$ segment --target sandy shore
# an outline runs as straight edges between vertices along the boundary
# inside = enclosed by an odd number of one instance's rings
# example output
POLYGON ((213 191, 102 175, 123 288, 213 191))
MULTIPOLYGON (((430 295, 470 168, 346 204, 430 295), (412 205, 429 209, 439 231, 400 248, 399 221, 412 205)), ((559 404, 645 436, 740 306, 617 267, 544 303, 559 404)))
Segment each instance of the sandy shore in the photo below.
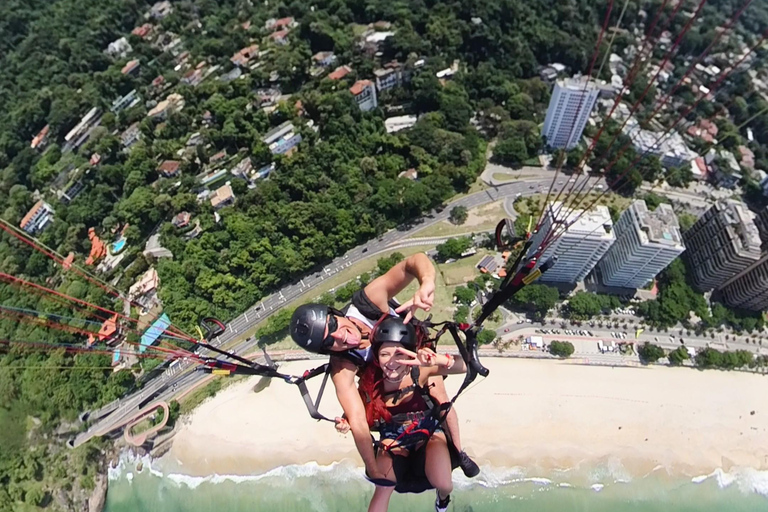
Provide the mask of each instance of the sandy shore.
MULTIPOLYGON (((478 382, 456 402, 464 446, 479 462, 498 466, 548 469, 582 467, 619 462, 632 476, 642 476, 661 464, 670 474, 693 476, 741 465, 768 470, 768 378, 744 373, 664 368, 617 368, 574 365, 564 362, 487 358, 483 361, 491 370, 491 376, 478 382)), ((323 465, 346 459, 361 464, 351 437, 338 434, 330 423, 313 421, 307 414, 297 389, 277 380, 258 393, 253 391, 261 379, 255 378, 230 387, 198 408, 181 428, 164 460, 168 467, 193 476, 260 473, 279 466, 315 461, 323 465)), ((329 417, 341 413, 330 382, 321 409, 329 417)), ((281 369, 298 374, 312 366, 311 362, 288 363, 281 369)), ((459 386, 462 376, 452 376, 447 381, 449 392, 459 386)))

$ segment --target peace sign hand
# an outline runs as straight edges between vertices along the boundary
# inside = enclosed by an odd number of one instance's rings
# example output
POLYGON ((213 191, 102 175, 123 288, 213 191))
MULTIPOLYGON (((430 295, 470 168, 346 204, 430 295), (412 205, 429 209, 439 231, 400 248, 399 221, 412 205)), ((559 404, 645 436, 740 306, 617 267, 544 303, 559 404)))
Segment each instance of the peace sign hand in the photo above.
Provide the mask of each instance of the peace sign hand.
POLYGON ((408 366, 435 366, 440 365, 438 361, 439 357, 435 352, 428 348, 419 349, 418 352, 414 352, 398 346, 397 353, 402 354, 410 358, 410 360, 399 360, 398 363, 408 366))

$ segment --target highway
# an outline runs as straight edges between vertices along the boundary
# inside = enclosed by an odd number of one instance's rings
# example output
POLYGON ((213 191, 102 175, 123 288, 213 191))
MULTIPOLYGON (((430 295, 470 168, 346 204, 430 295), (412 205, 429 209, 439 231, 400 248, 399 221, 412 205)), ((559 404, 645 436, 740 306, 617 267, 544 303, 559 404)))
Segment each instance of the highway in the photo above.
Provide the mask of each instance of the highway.
MULTIPOLYGON (((417 244, 409 239, 420 230, 448 218, 452 207, 463 206, 470 209, 506 198, 513 198, 519 195, 532 195, 547 191, 552 178, 550 173, 550 177, 536 177, 502 184, 460 198, 446 205, 439 211, 430 212, 406 229, 393 229, 379 237, 349 251, 329 263, 320 271, 299 278, 258 302, 227 324, 226 331, 211 342, 214 346, 226 345, 228 350, 238 354, 249 354, 257 351, 257 339, 239 339, 249 330, 285 305, 302 296, 309 293, 326 279, 363 260, 391 250, 417 244)), ((194 371, 199 364, 191 360, 181 360, 149 382, 140 390, 95 411, 81 415, 81 419, 92 422, 88 430, 71 439, 71 446, 76 447, 96 436, 101 436, 122 427, 151 403, 159 400, 170 401, 174 395, 202 381, 208 374, 194 371)), ((418 245, 440 243, 446 237, 431 237, 418 240, 418 245)), ((205 349, 199 352, 204 358, 216 355, 205 349)), ((602 178, 589 178, 590 184, 600 182, 602 178)))

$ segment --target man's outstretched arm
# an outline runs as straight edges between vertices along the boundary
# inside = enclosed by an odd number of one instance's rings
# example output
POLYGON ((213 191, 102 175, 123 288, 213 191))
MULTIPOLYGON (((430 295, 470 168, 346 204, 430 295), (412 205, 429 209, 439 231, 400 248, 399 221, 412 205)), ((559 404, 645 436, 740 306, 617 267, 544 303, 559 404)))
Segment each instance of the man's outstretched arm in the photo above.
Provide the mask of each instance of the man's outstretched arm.
POLYGON ((349 424, 357 449, 362 459, 369 477, 374 478, 385 478, 378 469, 370 431, 367 421, 363 403, 355 383, 356 367, 350 362, 332 357, 331 361, 332 369, 331 378, 335 387, 337 398, 344 412, 346 419, 349 424))
POLYGON ((405 319, 406 323, 412 316, 415 309, 423 309, 428 312, 434 304, 435 278, 435 269, 429 258, 424 253, 418 253, 409 257, 392 267, 389 271, 375 279, 364 288, 366 296, 384 312, 389 310, 388 301, 399 293, 409 285, 414 278, 421 284, 414 297, 398 308, 398 312, 410 310, 405 319))

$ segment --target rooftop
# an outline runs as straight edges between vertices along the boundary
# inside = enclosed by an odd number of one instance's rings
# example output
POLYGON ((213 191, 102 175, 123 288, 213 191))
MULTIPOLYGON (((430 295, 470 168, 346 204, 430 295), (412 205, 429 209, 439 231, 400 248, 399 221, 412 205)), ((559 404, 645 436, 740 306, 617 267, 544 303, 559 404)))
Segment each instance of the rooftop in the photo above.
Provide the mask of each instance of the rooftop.
POLYGON ((743 249, 748 252, 756 252, 759 257, 760 252, 761 242, 758 229, 755 223, 755 214, 748 209, 745 204, 732 200, 725 202, 725 207, 722 211, 726 221, 736 232, 742 244, 743 249))
POLYGON ((130 73, 140 66, 140 61, 137 59, 133 59, 126 63, 124 67, 122 68, 121 73, 125 75, 130 73))
POLYGON ((369 80, 358 80, 349 90, 355 97, 363 92, 368 88, 373 86, 373 83, 369 80))
POLYGON ((568 227, 565 233, 567 235, 591 236, 609 239, 614 238, 613 229, 613 222, 608 208, 603 205, 597 205, 590 210, 583 214, 584 210, 571 210, 565 207, 561 201, 549 203, 549 215, 568 223, 568 227), (567 214, 563 219, 563 214, 567 214))
POLYGON ((332 72, 328 76, 329 79, 334 80, 339 80, 343 78, 352 72, 352 68, 346 65, 337 68, 332 72))
POLYGON ((634 212, 637 218, 641 236, 641 241, 674 246, 682 246, 682 238, 680 233, 678 219, 671 205, 665 203, 661 204, 653 211, 649 211, 645 202, 641 200, 636 200, 629 206, 634 212))
POLYGON ((216 190, 212 195, 210 199, 211 205, 216 208, 225 203, 234 199, 234 194, 230 185, 226 184, 216 190))

